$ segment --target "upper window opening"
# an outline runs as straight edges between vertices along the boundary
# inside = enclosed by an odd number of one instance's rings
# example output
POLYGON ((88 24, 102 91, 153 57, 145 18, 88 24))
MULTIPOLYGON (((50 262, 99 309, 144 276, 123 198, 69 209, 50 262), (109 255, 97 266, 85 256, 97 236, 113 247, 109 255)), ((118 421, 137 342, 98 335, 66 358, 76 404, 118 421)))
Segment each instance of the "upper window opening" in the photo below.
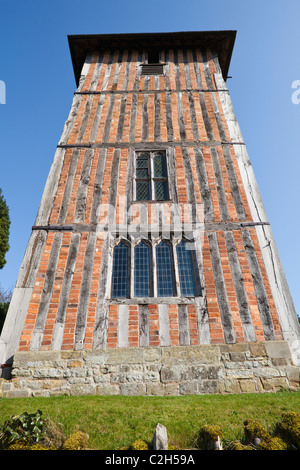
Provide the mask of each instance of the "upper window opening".
POLYGON ((159 52, 157 51, 152 51, 148 52, 148 64, 158 64, 160 62, 159 59, 159 52))
POLYGON ((168 180, 166 154, 162 151, 157 152, 143 152, 138 155, 136 161, 136 200, 145 201, 155 200, 160 201, 169 199, 168 180))
POLYGON ((164 64, 160 63, 159 55, 159 51, 149 51, 148 54, 148 63, 145 63, 141 65, 142 71, 141 69, 141 74, 144 75, 163 75, 164 71, 164 64))

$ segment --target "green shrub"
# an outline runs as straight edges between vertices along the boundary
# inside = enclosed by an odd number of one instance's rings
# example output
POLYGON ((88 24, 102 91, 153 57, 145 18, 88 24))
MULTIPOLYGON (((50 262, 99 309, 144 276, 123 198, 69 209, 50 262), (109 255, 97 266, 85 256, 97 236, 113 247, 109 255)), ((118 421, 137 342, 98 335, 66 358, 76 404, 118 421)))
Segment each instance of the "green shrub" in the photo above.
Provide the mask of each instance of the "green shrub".
POLYGON ((42 417, 42 413, 39 409, 36 413, 29 414, 26 412, 21 415, 12 416, 9 420, 5 421, 4 425, 0 429, 0 449, 4 450, 10 448, 10 446, 16 444, 28 446, 32 444, 38 443, 45 437, 44 428, 44 421, 42 417))

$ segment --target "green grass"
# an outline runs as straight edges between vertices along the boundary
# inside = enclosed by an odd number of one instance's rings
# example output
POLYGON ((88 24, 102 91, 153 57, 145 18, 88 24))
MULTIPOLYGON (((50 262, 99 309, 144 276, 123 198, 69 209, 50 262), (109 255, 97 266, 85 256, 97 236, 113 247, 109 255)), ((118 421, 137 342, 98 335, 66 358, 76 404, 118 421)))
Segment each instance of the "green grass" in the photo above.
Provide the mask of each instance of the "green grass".
POLYGON ((270 431, 279 419, 283 411, 293 411, 300 412, 300 392, 281 392, 272 394, 214 395, 206 395, 171 397, 94 396, 69 397, 65 396, 42 398, 0 398, 0 425, 13 415, 40 410, 56 423, 60 425, 66 436, 79 429, 89 434, 89 448, 101 450, 116 450, 128 445, 138 438, 151 442, 158 421, 167 427, 169 443, 182 449, 193 448, 197 433, 201 426, 208 424, 220 425, 223 429, 225 442, 243 438, 243 421, 248 418, 257 420, 270 431))

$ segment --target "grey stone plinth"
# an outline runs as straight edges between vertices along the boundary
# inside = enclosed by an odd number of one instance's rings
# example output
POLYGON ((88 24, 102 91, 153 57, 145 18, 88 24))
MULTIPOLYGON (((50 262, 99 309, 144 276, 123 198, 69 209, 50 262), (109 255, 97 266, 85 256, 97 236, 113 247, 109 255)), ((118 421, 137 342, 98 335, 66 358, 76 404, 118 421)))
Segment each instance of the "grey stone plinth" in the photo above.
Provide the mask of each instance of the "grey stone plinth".
POLYGON ((0 381, 0 396, 6 397, 25 396, 47 396, 64 394, 75 395, 128 395, 171 396, 193 394, 247 393, 276 391, 283 389, 300 390, 299 374, 300 368, 293 364, 288 342, 284 341, 271 341, 269 342, 205 345, 107 349, 67 351, 41 351, 19 352, 15 355, 11 377, 7 381, 4 377, 0 381))

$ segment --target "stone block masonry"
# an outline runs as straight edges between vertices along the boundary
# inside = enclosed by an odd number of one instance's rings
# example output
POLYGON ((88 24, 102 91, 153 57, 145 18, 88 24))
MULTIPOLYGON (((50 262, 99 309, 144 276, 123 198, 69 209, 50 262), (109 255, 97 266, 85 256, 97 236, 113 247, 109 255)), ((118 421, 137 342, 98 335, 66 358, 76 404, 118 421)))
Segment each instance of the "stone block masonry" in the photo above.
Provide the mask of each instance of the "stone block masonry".
POLYGON ((154 396, 174 396, 185 395, 272 392, 284 389, 299 390, 299 376, 300 368, 293 365, 288 343, 283 341, 228 344, 176 346, 166 347, 124 348, 93 350, 65 351, 42 351, 16 352, 11 380, 0 379, 0 396, 7 397, 52 396, 65 394, 73 396, 88 395, 131 395, 154 396))

